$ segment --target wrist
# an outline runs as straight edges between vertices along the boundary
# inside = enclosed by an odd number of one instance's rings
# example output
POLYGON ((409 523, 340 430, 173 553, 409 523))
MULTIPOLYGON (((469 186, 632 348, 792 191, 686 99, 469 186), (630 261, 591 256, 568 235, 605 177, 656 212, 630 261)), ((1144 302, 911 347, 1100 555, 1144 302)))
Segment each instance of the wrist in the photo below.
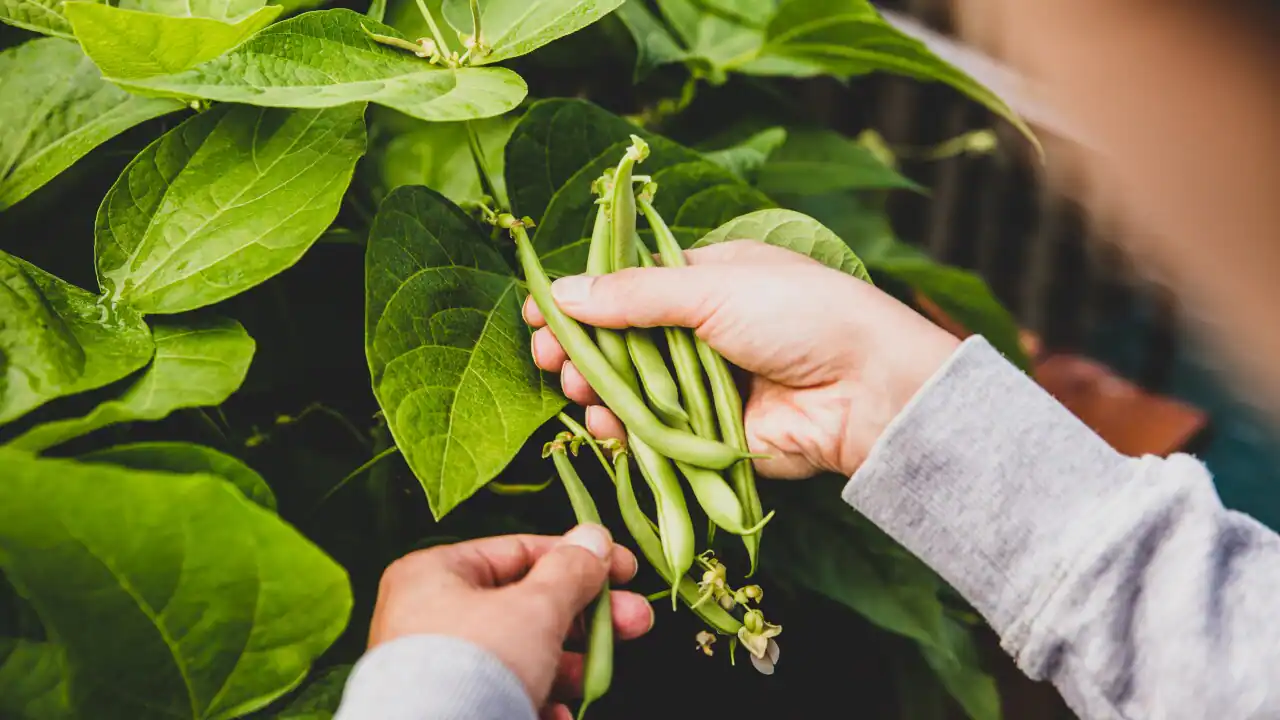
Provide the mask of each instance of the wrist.
POLYGON ((898 352, 882 352, 879 362, 865 364, 853 381, 860 390, 851 397, 837 456, 837 467, 831 469, 851 477, 865 461, 874 446, 893 421, 901 415, 955 353, 962 341, 922 318, 918 318, 923 327, 915 329, 899 328, 896 339, 886 340, 881 348, 898 348, 898 352), (913 337, 913 342, 904 343, 901 339, 904 334, 913 337))

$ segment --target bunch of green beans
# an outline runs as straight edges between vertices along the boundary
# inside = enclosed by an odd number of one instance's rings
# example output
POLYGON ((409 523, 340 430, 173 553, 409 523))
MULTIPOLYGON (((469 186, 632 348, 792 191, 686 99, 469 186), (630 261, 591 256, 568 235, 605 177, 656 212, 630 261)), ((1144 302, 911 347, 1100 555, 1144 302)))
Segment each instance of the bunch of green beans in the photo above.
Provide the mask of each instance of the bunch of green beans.
MULTIPOLYGON (((725 360, 688 328, 585 328, 554 304, 551 282, 527 234, 532 221, 503 213, 490 218, 511 234, 531 297, 576 368, 625 426, 626 439, 612 441, 613 457, 610 461, 584 428, 562 414, 561 418, 573 433, 548 447, 581 523, 598 516, 563 447, 588 441, 614 481, 623 523, 648 561, 670 586, 673 610, 681 599, 715 632, 732 636, 755 654, 768 641, 729 612, 747 596, 725 591, 723 566, 696 553, 697 538, 685 496, 686 485, 713 526, 742 537, 750 562, 748 577, 756 570, 761 531, 775 513, 763 513, 747 446, 741 398, 725 360), (632 480, 632 456, 653 497, 657 523, 644 514, 632 480), (704 569, 703 582, 696 582, 688 575, 697 563, 704 569)), ((601 275, 638 266, 681 266, 687 262, 675 236, 652 205, 656 185, 647 181, 637 197, 633 169, 648 156, 648 146, 634 135, 633 142, 618 165, 593 186, 599 195, 586 266, 587 275, 601 275), (657 260, 638 236, 637 220, 644 214, 658 249, 657 260)), ((605 641, 595 639, 595 633, 611 634, 610 623, 593 616, 588 655, 584 708, 607 690, 611 666, 605 668, 605 641)), ((607 603, 607 587, 594 612, 607 603)), ((758 600, 759 587, 749 594, 758 600)), ((774 635, 780 628, 768 625, 774 635)))

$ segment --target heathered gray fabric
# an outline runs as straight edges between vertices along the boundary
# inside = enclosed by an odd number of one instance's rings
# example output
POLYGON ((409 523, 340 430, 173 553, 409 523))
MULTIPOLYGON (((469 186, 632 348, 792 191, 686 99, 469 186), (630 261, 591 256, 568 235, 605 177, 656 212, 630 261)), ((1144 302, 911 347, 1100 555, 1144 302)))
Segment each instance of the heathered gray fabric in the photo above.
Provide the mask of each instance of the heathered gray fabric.
POLYGON ((491 653, 465 640, 441 635, 405 636, 380 645, 365 655, 356 665, 348 679, 335 720, 536 720, 536 712, 525 689, 517 677, 491 653))
POLYGON ((843 498, 949 580, 990 622, 1021 669, 1033 678, 1052 681, 1078 715, 1086 719, 1234 720, 1240 718, 1280 719, 1280 537, 1246 515, 1223 509, 1205 466, 1188 456, 1128 458, 1117 453, 980 338, 970 338, 894 422, 845 489, 843 498))
MULTIPOLYGON (((968 339, 890 427, 844 490, 844 498, 946 578, 986 617, 1023 670, 1033 678, 1051 680, 1084 720, 1280 720, 1280 538, 1251 518, 1222 508, 1205 467, 1188 456, 1134 459, 1121 456, 978 337, 968 339)), ((491 654, 462 640, 419 635, 382 645, 362 659, 349 679, 337 720, 534 720, 534 710, 519 681, 491 654)))

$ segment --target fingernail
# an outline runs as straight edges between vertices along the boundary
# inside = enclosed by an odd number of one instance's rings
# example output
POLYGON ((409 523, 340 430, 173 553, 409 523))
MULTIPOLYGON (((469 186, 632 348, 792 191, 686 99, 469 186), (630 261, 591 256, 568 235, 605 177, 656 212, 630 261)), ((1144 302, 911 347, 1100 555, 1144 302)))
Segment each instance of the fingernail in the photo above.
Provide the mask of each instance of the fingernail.
POLYGON ((583 548, 603 561, 610 557, 612 546, 611 536, 605 528, 599 525, 589 524, 583 524, 574 528, 565 535, 562 542, 583 548))
POLYGON ((583 303, 587 300, 593 280, 590 276, 575 275, 560 278, 552 283, 552 292, 556 303, 562 306, 570 306, 583 303))

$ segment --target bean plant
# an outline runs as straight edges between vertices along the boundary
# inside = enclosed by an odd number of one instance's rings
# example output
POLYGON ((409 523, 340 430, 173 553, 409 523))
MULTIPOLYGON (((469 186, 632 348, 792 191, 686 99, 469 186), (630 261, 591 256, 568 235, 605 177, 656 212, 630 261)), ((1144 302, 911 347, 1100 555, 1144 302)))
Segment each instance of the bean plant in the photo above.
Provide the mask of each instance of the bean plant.
POLYGON ((549 302, 550 281, 562 275, 684 263, 683 250, 744 237, 787 248, 916 303, 925 298, 1026 366, 1012 319, 975 275, 936 263, 896 238, 885 207, 889 194, 928 192, 900 172, 897 152, 875 132, 823 127, 800 99, 813 87, 846 93, 881 72, 950 87, 1034 139, 1001 99, 887 23, 866 0, 376 0, 369 5, 319 0, 0 0, 0 541, 0 718, 329 718, 364 644, 380 571, 395 557, 436 544, 505 532, 561 533, 577 521, 603 522, 647 561, 634 585, 653 600, 658 626, 647 640, 614 646, 606 591, 585 615, 586 709, 593 716, 770 712, 858 704, 903 718, 1000 718, 1000 697, 979 656, 980 621, 938 577, 838 500, 842 477, 774 485, 754 477, 734 370, 695 334, 674 328, 615 331, 579 326, 549 302), (626 424, 626 439, 594 439, 553 378, 534 366, 521 307, 530 293, 587 378, 626 424))

